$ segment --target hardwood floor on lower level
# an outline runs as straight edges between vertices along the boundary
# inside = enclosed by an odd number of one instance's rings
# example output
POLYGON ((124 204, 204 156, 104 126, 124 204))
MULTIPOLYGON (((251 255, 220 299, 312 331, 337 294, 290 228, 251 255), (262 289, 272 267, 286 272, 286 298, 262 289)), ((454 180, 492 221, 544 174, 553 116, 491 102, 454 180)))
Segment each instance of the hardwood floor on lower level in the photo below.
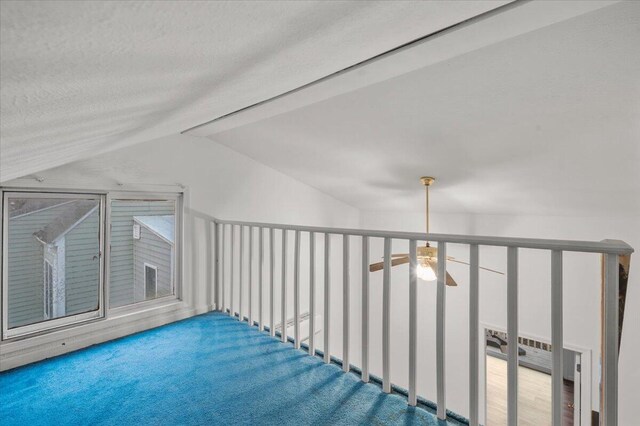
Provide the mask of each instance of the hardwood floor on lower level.
MULTIPOLYGON (((551 375, 520 366, 519 371, 519 391, 518 396, 519 426, 542 426, 551 425, 552 404, 551 399, 551 375)), ((487 356, 487 426, 499 426, 507 424, 507 362, 491 356, 487 356)), ((563 415, 563 426, 573 426, 573 410, 572 406, 573 400, 573 386, 572 382, 565 381, 564 394, 565 407, 563 415)))

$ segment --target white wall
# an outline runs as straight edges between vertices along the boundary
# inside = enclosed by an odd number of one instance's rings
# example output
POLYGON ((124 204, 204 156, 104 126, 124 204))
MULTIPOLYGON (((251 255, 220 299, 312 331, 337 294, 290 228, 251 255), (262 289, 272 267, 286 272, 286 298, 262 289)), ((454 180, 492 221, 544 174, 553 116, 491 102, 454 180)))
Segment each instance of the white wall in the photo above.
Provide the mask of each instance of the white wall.
MULTIPOLYGON (((433 214, 431 223, 433 232, 466 234, 586 240, 621 239, 636 248, 640 248, 640 217, 596 218, 446 214, 433 214)), ((599 349, 600 281, 600 264, 598 255, 566 253, 564 264, 565 295, 564 300, 565 344, 592 350, 593 406, 597 411, 597 389, 599 349)), ((468 413, 468 270, 466 266, 449 263, 447 267, 460 285, 447 291, 447 407, 461 414, 468 413)), ((548 253, 534 250, 521 250, 519 262, 520 288, 520 330, 523 335, 543 338, 550 341, 550 257, 548 253)), ((632 258, 620 358, 620 425, 634 424, 635 406, 640 397, 637 385, 640 381, 640 367, 637 362, 637 354, 640 349, 640 273, 632 258)), ((419 286, 419 367, 418 392, 435 401, 435 374, 431 366, 435 365, 435 285, 422 282, 419 286)), ((400 385, 407 386, 408 300, 407 267, 395 267, 393 285, 399 289, 393 296, 392 379, 400 385)), ((482 271, 480 294, 480 321, 506 328, 506 278, 482 271)), ((424 213, 362 212, 362 227, 370 229, 420 231, 424 229, 424 213)), ((494 249, 482 247, 480 256, 481 266, 506 271, 506 249, 494 249)), ((468 248, 461 246, 449 245, 448 254, 468 262, 468 248)), ((375 350, 372 354, 372 366, 379 372, 381 367, 379 355, 375 350)), ((381 278, 373 274, 372 285, 375 292, 381 286, 381 278)), ((378 300, 371 300, 372 314, 380 304, 378 300)), ((374 333, 371 344, 377 345, 381 337, 374 333)), ((406 250, 401 245, 394 252, 406 250)))

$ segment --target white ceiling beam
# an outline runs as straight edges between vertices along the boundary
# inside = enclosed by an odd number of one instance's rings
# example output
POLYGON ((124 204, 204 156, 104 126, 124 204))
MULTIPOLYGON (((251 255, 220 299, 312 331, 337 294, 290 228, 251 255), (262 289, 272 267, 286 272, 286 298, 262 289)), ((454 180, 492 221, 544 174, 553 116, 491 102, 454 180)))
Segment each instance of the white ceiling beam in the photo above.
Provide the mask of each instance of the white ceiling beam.
POLYGON ((275 97, 254 104, 183 131, 183 134, 206 137, 288 112, 422 68, 427 67, 511 38, 609 6, 620 1, 558 1, 550 2, 521 1, 508 4, 442 30, 403 46, 275 97))

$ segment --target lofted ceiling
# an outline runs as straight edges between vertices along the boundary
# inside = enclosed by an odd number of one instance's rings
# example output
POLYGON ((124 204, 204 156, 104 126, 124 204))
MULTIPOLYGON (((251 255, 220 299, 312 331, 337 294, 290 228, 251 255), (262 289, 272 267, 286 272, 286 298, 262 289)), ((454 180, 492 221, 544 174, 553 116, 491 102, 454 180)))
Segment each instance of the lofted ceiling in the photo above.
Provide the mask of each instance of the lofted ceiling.
MULTIPOLYGON (((352 90, 339 89, 333 97, 322 96, 283 107, 276 102, 259 107, 265 110, 254 119, 241 120, 250 113, 241 112, 231 125, 213 123, 203 130, 210 138, 363 210, 417 210, 423 207, 423 193, 418 178, 426 173, 439 178, 433 189, 433 208, 438 211, 584 216, 599 215, 640 215, 640 25, 640 2, 621 2, 521 34, 352 90)), ((323 83, 330 91, 331 82, 323 83)))
POLYGON ((1 1, 0 6, 0 183, 5 181, 126 146, 172 134, 295 88, 428 34, 500 6, 508 1, 294 2, 284 1, 257 2, 135 1, 122 2, 36 1, 1 1))

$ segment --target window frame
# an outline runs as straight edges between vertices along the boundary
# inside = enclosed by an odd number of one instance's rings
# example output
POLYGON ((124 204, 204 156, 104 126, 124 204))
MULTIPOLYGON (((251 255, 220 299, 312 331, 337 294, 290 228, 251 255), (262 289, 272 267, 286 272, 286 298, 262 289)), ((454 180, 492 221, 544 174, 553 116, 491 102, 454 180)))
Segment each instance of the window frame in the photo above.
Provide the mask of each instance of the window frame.
POLYGON ((83 326, 90 323, 103 321, 178 303, 182 301, 183 293, 183 240, 185 200, 189 195, 185 187, 180 185, 165 191, 156 191, 151 186, 136 190, 91 188, 83 189, 66 186, 43 188, 33 185, 0 187, 0 330, 0 341, 4 343, 35 337, 61 330, 83 326), (99 306, 98 310, 87 313, 78 314, 18 327, 8 330, 8 291, 8 268, 6 268, 8 256, 8 234, 4 231, 8 223, 8 215, 3 214, 7 204, 6 198, 21 196, 37 198, 80 198, 84 196, 100 198, 100 240, 99 245, 100 277, 99 306), (175 211, 175 231, 173 281, 173 294, 156 299, 134 303, 114 308, 109 308, 110 232, 111 227, 110 214, 111 200, 129 200, 174 201, 175 211))
POLYGON ((104 257, 105 228, 104 224, 105 214, 105 194, 87 191, 53 190, 34 189, 28 190, 0 189, 2 204, 2 223, 0 227, 0 232, 2 244, 2 253, 0 265, 2 281, 0 294, 1 298, 2 312, 1 318, 2 326, 2 340, 15 339, 52 331, 61 327, 70 326, 104 318, 106 313, 104 293, 105 286, 104 273, 105 268, 104 257), (8 303, 8 232, 9 220, 7 208, 9 198, 60 198, 97 200, 99 207, 98 245, 99 249, 98 308, 92 311, 50 319, 46 319, 30 324, 9 328, 8 319, 9 308, 8 303))
MULTIPOLYGON (((111 230, 111 209, 113 201, 173 201, 175 212, 174 230, 175 236, 173 261, 176 266, 173 271, 173 294, 154 299, 142 301, 116 307, 110 307, 109 285, 105 285, 105 303, 108 317, 128 314, 133 312, 182 300, 182 280, 183 250, 182 246, 183 224, 184 193, 178 192, 121 191, 111 191, 106 194, 106 223, 107 229, 111 230)), ((105 282, 110 283, 109 277, 111 268, 110 260, 111 254, 111 235, 108 231, 105 242, 106 246, 105 255, 105 282)))

